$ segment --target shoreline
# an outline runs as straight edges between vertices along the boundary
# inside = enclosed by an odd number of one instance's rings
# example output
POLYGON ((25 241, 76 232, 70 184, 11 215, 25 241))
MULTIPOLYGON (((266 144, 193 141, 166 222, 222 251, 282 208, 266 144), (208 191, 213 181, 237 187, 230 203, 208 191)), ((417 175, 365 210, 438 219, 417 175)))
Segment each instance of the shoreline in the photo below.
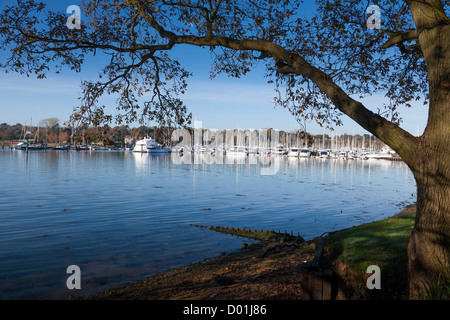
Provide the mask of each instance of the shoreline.
MULTIPOLYGON (((314 258, 318 238, 306 241, 302 237, 268 231, 253 230, 206 226, 195 226, 210 229, 219 232, 224 232, 258 241, 250 245, 244 244, 240 250, 194 263, 186 266, 176 268, 142 279, 126 283, 118 287, 85 296, 74 298, 84 300, 302 300, 302 278, 305 273, 302 269, 303 262, 311 262, 314 258)), ((327 249, 324 253, 325 264, 329 267, 335 264, 340 255, 327 249)), ((381 220, 394 219, 415 212, 415 205, 408 205, 404 209, 392 216, 381 220)), ((325 237, 370 224, 373 222, 341 230, 330 232, 325 237)))

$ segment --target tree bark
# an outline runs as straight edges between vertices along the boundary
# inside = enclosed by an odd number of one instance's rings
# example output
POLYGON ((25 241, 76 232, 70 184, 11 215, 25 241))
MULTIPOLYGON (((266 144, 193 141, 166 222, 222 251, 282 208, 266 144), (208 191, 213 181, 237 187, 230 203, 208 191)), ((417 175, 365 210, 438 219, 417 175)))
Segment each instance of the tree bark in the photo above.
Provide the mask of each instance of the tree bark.
POLYGON ((408 1, 418 32, 420 45, 427 65, 429 88, 429 112, 427 126, 418 144, 416 160, 409 164, 415 178, 417 186, 417 210, 415 224, 408 247, 410 290, 410 299, 416 299, 424 296, 424 286, 431 283, 437 276, 449 276, 450 218, 450 71, 450 25, 444 14, 441 2, 434 0, 425 1, 408 1))
POLYGON ((417 210, 414 228, 410 238, 410 242, 408 248, 409 264, 410 298, 414 300, 425 296, 424 286, 431 284, 438 277, 446 277, 449 273, 450 221, 450 174, 448 166, 450 150, 448 140, 447 143, 428 146, 428 143, 423 143, 418 149, 418 157, 421 164, 420 169, 414 172, 417 186, 417 210))

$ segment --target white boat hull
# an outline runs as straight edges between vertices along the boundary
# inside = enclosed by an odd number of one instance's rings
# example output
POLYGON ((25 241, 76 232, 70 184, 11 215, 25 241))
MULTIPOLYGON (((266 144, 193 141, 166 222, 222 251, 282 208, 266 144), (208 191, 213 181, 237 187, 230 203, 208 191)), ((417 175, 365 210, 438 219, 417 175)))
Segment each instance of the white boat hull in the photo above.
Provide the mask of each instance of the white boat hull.
POLYGON ((164 148, 154 140, 152 139, 144 139, 137 141, 137 142, 133 150, 133 152, 147 153, 169 153, 173 150, 170 148, 164 148))

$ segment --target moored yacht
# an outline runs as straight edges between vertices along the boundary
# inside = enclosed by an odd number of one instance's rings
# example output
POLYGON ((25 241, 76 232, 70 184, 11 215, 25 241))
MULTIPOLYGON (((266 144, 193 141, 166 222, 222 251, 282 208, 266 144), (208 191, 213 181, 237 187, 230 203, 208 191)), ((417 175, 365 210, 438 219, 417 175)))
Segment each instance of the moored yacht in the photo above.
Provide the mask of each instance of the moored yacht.
POLYGON ((296 147, 293 147, 288 151, 287 156, 294 157, 298 157, 300 154, 300 149, 296 147))
POLYGON ((50 149, 52 148, 43 143, 39 144, 28 144, 27 146, 27 142, 21 142, 16 145, 13 146, 14 149, 19 150, 45 150, 50 149))
POLYGON ((76 145, 75 148, 76 151, 79 151, 90 150, 88 146, 86 145, 76 145))
POLYGON ((59 145, 55 147, 52 149, 57 150, 61 150, 65 151, 69 150, 69 146, 67 145, 59 145))
POLYGON ((280 144, 281 145, 277 145, 275 152, 275 154, 280 155, 286 155, 288 152, 284 146, 280 144))
POLYGON ((324 150, 320 150, 319 152, 318 150, 318 154, 320 158, 328 158, 330 156, 328 151, 324 150))
POLYGON ((152 138, 144 138, 144 139, 137 141, 135 146, 133 150, 134 152, 147 153, 169 153, 172 151, 171 148, 164 148, 152 138))
POLYGON ((26 142, 20 142, 12 147, 15 149, 25 149, 26 147, 26 142))
POLYGON ((301 149, 299 155, 301 157, 309 157, 311 154, 310 150, 305 148, 303 149, 301 149))

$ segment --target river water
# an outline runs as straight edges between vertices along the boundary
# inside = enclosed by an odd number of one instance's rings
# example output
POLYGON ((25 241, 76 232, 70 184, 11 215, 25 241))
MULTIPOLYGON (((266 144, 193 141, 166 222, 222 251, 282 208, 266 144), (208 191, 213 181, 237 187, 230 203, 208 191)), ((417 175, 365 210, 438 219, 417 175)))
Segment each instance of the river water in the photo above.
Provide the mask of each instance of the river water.
POLYGON ((395 214, 406 205, 414 202, 416 196, 415 183, 411 172, 403 162, 380 160, 353 160, 250 156, 244 157, 234 156, 186 155, 182 159, 175 153, 164 155, 153 155, 119 151, 33 151, 28 153, 21 151, 0 150, 0 299, 66 299, 69 295, 80 296, 110 288, 125 282, 135 280, 176 267, 192 263, 227 252, 238 250, 248 240, 199 228, 192 225, 209 225, 271 230, 299 234, 308 240, 327 232, 386 218, 395 214), (66 281, 72 275, 66 272, 70 265, 79 265, 81 276, 81 289, 68 290, 66 281))

